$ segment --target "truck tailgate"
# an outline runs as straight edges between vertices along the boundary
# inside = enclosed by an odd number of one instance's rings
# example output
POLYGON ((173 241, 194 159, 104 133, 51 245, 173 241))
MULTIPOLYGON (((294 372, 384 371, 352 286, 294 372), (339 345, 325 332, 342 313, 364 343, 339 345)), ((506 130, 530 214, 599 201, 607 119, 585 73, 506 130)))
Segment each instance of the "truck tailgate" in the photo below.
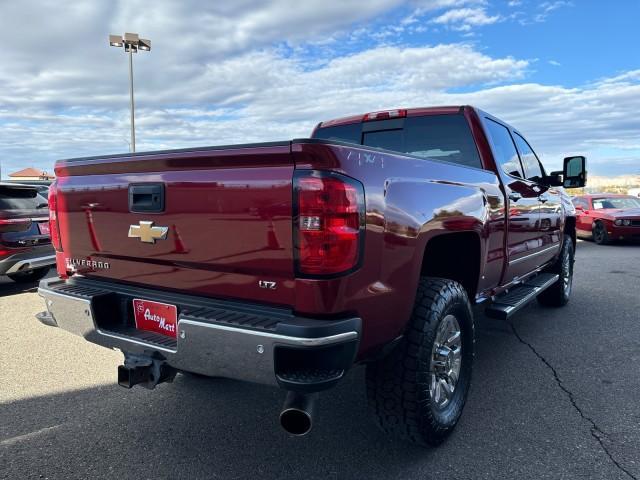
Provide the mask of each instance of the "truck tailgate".
POLYGON ((213 296, 264 301, 279 304, 291 304, 293 300, 292 205, 292 181, 294 166, 289 142, 69 160, 58 162, 56 169, 58 188, 58 216, 65 262, 77 271, 89 277, 213 296), (161 205, 152 202, 154 211, 143 211, 150 192, 161 205))

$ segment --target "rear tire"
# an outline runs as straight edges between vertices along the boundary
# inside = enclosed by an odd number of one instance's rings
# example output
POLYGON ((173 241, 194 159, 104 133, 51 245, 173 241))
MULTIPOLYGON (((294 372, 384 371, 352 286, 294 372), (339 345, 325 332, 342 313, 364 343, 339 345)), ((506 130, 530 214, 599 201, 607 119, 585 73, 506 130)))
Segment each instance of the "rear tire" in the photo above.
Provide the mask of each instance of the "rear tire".
POLYGON ((30 283, 38 281, 48 274, 50 267, 40 267, 27 272, 14 273, 6 275, 13 281, 19 283, 30 283))
POLYGON ((611 242, 606 227, 602 222, 599 221, 594 224, 592 236, 595 243, 599 245, 605 245, 611 242))
POLYGON ((550 273, 555 273, 559 275, 559 279, 553 285, 543 292, 537 298, 539 303, 545 306, 558 307, 566 305, 569 300, 572 288, 573 278, 573 271, 575 258, 573 241, 569 235, 565 235, 561 252, 554 264, 547 270, 550 273))
POLYGON ((470 386, 474 351, 474 328, 472 312, 466 291, 459 283, 446 279, 421 277, 411 320, 401 341, 388 356, 368 365, 366 373, 368 403, 379 427, 385 432, 420 445, 436 445, 442 442, 452 431, 460 418, 470 386), (452 340, 457 328, 457 340, 452 340))

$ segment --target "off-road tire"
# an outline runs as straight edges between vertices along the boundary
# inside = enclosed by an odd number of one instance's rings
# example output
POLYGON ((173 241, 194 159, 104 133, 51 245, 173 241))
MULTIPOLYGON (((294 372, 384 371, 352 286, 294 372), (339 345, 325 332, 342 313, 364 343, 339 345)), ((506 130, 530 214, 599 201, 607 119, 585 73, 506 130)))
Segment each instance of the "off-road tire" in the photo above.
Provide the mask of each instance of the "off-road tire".
POLYGON ((419 282, 415 303, 411 319, 403 337, 395 348, 385 357, 367 365, 366 376, 368 404, 378 425, 384 432, 423 446, 439 444, 451 433, 460 418, 470 386, 474 351, 474 326, 471 308, 466 291, 459 283, 446 279, 422 277, 419 282), (431 398, 429 387, 431 378, 430 369, 433 346, 439 324, 448 315, 454 315, 459 323, 462 341, 461 362, 459 378, 450 401, 446 406, 439 408, 431 398))
POLYGON ((610 243, 611 241, 604 223, 598 221, 594 223, 592 234, 592 237, 594 242, 599 245, 605 245, 610 243))
POLYGON ((540 294, 537 298, 539 303, 544 306, 559 307, 566 305, 568 303, 572 289, 574 264, 575 258, 573 241, 569 235, 564 235, 563 244, 560 254, 552 266, 546 272, 558 274, 560 278, 553 285, 540 294))
POLYGON ((28 272, 13 273, 7 275, 12 281, 19 283, 30 283, 35 282, 41 279, 48 274, 50 267, 41 267, 32 270, 28 272))

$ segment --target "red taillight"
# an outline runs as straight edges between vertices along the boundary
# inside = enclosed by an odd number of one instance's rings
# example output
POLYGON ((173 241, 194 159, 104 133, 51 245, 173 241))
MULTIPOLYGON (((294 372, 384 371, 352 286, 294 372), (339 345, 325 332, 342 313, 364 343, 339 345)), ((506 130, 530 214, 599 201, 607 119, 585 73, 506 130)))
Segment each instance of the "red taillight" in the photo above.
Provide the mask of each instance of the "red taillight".
POLYGON ((57 251, 62 251, 59 227, 58 222, 58 216, 57 184, 55 182, 50 185, 48 197, 49 219, 50 235, 52 244, 57 251))
POLYGON ((391 110, 375 112, 365 114, 363 118, 363 122, 380 120, 396 118, 403 118, 407 116, 407 109, 397 109, 395 110, 391 110))
POLYGON ((317 172, 298 174, 295 179, 295 187, 297 206, 295 226, 297 267, 299 273, 309 275, 330 275, 347 272, 357 266, 361 252, 364 230, 364 192, 361 184, 355 180, 336 174, 328 174, 317 172))

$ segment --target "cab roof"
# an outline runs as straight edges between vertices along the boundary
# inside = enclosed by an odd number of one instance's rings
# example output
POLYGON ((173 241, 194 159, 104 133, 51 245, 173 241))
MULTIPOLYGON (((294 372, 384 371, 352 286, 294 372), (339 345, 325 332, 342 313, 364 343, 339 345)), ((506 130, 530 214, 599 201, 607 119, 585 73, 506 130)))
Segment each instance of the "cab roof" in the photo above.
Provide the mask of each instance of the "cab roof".
MULTIPOLYGON (((454 114, 462 112, 466 108, 474 108, 467 105, 459 105, 455 106, 445 106, 423 107, 404 109, 389 109, 371 112, 363 114, 347 116, 321 122, 317 128, 322 128, 350 124, 361 123, 367 119, 371 120, 376 119, 376 114, 381 115, 392 113, 391 119, 393 116, 404 117, 446 114, 454 114)), ((384 118, 390 118, 389 116, 384 118)))

